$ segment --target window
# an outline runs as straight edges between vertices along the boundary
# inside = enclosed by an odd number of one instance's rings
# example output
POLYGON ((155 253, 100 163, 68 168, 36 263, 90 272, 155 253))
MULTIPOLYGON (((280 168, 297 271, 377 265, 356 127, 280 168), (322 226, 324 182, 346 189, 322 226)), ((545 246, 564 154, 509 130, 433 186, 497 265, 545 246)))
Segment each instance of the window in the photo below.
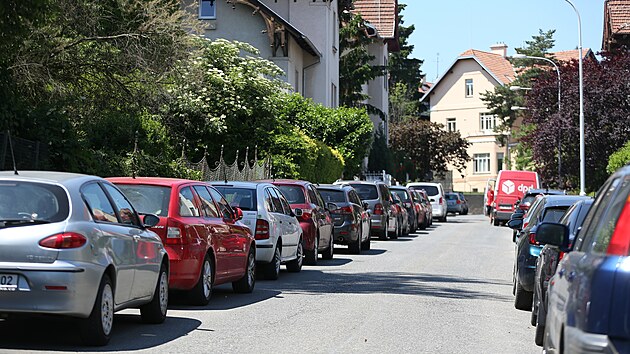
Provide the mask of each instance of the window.
POLYGON ((212 197, 219 206, 220 214, 224 219, 230 219, 234 220, 235 218, 233 212, 233 210, 228 203, 222 194, 213 188, 209 187, 208 189, 212 197))
POLYGON ((480 130, 485 132, 492 131, 494 130, 495 126, 496 119, 495 115, 494 115, 487 113, 481 113, 480 116, 480 130))
POLYGON ((504 157, 504 153, 497 153, 497 173, 503 169, 504 157))
POLYGON ((83 198, 87 205, 95 221, 104 222, 117 223, 118 221, 114 209, 102 188, 96 183, 91 183, 84 186, 81 191, 83 198))
POLYGON ((474 92, 473 89, 473 80, 471 79, 466 79, 465 82, 465 96, 468 97, 472 97, 474 92))
POLYGON ((279 196, 280 192, 273 188, 269 188, 269 192, 271 196, 273 205, 274 205, 274 210, 272 211, 279 213, 285 213, 282 203, 279 196))
POLYGON ((337 88, 335 84, 331 84, 331 99, 332 107, 335 108, 337 107, 337 88))
POLYGON ((179 193, 179 215, 182 217, 196 217, 200 216, 200 212, 194 201, 194 196, 192 192, 189 187, 183 187, 179 193))
POLYGON ((210 194, 205 186, 198 185, 193 187, 197 193, 201 201, 203 211, 205 216, 215 218, 219 217, 219 213, 217 208, 210 194))
POLYGON ((141 225, 136 215, 135 211, 128 200, 126 198, 119 190, 112 186, 108 184, 104 184, 105 189, 112 199, 114 203, 115 207, 118 212, 120 222, 124 224, 128 224, 137 226, 141 225))
POLYGON ((474 154, 473 160, 474 164, 474 174, 489 173, 490 171, 490 154, 488 153, 484 153, 480 154, 474 154))
POLYGON ((299 74, 298 70, 295 70, 294 85, 294 91, 299 93, 299 74))
POLYGON ((216 19, 216 0, 200 0, 199 5, 199 18, 202 19, 216 19))
POLYGON ((267 188, 265 190, 265 207, 268 212, 274 212, 275 210, 275 206, 274 206, 270 190, 271 189, 267 188))
POLYGON ((447 118, 447 130, 450 132, 454 132, 457 130, 456 125, 456 118, 447 118))

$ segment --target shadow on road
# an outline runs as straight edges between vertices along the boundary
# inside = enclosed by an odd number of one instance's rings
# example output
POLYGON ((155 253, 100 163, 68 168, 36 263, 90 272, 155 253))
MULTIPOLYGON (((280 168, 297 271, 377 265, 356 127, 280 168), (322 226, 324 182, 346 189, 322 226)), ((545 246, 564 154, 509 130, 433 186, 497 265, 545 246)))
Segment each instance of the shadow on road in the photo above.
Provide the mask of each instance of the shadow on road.
POLYGON ((104 347, 76 347, 82 345, 79 333, 79 322, 66 318, 41 316, 23 317, 0 322, 0 349, 22 349, 32 351, 36 350, 57 351, 115 352, 148 349, 164 344, 186 335, 199 327, 201 322, 195 319, 176 317, 168 317, 162 325, 148 325, 141 322, 140 315, 116 314, 114 320, 114 325, 111 339, 108 345, 104 347))

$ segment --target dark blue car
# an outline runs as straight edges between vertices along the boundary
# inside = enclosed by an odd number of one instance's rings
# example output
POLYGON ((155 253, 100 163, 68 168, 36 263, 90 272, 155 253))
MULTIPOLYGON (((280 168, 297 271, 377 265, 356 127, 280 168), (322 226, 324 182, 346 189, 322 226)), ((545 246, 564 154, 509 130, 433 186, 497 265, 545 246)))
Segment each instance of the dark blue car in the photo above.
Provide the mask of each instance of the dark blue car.
POLYGON ((515 307, 520 310, 531 311, 534 287, 534 280, 536 269, 536 264, 538 257, 543 245, 536 241, 536 237, 537 227, 543 222, 558 222, 565 213, 569 207, 579 200, 587 199, 589 197, 562 195, 543 195, 537 200, 528 211, 527 216, 520 222, 527 222, 519 233, 516 243, 516 247, 513 280, 514 278, 514 283, 515 307))
MULTIPOLYGON (((544 347, 547 353, 630 353, 630 166, 626 166, 610 177, 600 190, 583 224, 583 228, 578 234, 572 251, 563 257, 554 276, 550 280, 548 292, 548 311, 545 328, 544 347)), ((539 227, 538 237, 541 241, 561 247, 566 247, 569 242, 569 229, 563 224, 544 224, 539 227)))

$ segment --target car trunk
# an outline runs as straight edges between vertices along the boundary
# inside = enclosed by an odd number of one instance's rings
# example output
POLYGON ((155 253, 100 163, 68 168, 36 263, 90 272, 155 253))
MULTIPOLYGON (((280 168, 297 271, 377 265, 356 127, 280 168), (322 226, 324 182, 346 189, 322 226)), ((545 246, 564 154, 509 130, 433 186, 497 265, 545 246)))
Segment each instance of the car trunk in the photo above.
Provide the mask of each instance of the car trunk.
MULTIPOLYGON (((615 273, 612 292, 612 298, 610 303, 609 336, 614 339, 622 339, 627 347, 630 342, 630 257, 624 257, 616 268, 615 273)), ((617 348, 622 353, 621 348, 617 348)))
POLYGON ((46 248, 39 245, 40 241, 48 236, 60 233, 64 231, 60 224, 46 224, 44 225, 19 226, 7 227, 0 229, 0 262, 48 263, 52 263, 57 260, 60 251, 56 249, 46 248))

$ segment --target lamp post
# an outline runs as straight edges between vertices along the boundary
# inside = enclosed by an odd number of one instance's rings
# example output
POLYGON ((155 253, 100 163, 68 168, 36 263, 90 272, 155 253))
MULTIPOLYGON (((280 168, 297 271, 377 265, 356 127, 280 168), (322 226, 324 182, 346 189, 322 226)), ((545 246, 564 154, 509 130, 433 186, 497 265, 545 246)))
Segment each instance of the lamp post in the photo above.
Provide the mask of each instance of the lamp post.
POLYGON ((581 19, 578 10, 571 0, 565 0, 573 9, 577 15, 578 25, 578 34, 579 76, 579 99, 580 103, 579 118, 580 142, 580 195, 585 195, 585 148, 584 115, 583 88, 583 67, 582 44, 581 19))
MULTIPOLYGON (((557 96, 558 106, 558 115, 560 118, 561 110, 561 81, 560 72, 559 68, 555 62, 548 58, 543 57, 529 56, 522 54, 516 54, 512 57, 515 59, 527 59, 540 60, 545 61, 551 64, 555 68, 557 75, 557 80, 558 92, 557 96)), ((561 136, 562 130, 558 128, 558 181, 559 185, 562 184, 562 149, 561 136)), ((515 86, 519 89, 523 89, 521 87, 515 86)))

